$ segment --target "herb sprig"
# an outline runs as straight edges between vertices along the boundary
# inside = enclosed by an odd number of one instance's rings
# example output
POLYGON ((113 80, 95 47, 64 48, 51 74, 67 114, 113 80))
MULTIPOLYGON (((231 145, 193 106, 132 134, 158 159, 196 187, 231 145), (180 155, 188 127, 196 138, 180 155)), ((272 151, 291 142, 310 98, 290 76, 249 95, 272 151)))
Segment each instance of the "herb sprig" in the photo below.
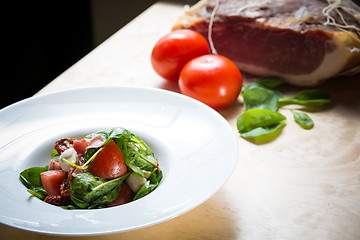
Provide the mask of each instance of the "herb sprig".
MULTIPOLYGON (((299 105, 304 106, 303 111, 310 110, 320 111, 328 107, 332 101, 330 94, 320 89, 312 89, 302 90, 293 97, 288 98, 284 98, 281 92, 275 89, 277 87, 281 85, 285 82, 283 78, 270 76, 272 77, 263 77, 254 82, 248 84, 244 86, 241 94, 243 98, 243 102, 245 110, 237 119, 237 128, 241 136, 247 140, 259 144, 266 143, 272 141, 280 135, 283 128, 286 124, 286 117, 282 114, 278 112, 278 109, 287 105, 299 105)), ((314 122, 308 114, 290 109, 293 115, 295 122, 304 129, 310 129, 314 127, 314 122)))

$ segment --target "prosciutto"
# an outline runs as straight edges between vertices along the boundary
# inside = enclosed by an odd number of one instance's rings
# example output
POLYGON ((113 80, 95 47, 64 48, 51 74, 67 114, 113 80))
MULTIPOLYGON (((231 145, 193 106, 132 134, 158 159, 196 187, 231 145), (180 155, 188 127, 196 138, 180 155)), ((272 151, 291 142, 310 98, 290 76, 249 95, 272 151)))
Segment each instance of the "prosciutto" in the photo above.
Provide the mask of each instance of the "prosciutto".
POLYGON ((312 86, 317 85, 329 78, 342 74, 356 73, 360 71, 360 7, 351 1, 331 0, 203 0, 186 11, 174 26, 173 29, 187 28, 195 30, 205 36, 214 47, 217 53, 226 56, 232 60, 242 71, 261 76, 268 75, 274 75, 284 77, 291 84, 302 86, 312 86))

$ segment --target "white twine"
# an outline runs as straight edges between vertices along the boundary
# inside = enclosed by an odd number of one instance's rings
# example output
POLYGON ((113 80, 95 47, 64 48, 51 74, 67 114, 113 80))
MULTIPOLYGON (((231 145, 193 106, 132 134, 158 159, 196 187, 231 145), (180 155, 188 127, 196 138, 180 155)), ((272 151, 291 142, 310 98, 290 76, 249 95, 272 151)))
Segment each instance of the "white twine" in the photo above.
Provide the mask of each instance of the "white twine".
POLYGON ((208 39, 210 47, 212 54, 218 54, 214 46, 214 44, 212 38, 212 31, 214 19, 217 12, 220 4, 220 0, 216 0, 215 6, 211 14, 209 22, 208 31, 208 39))

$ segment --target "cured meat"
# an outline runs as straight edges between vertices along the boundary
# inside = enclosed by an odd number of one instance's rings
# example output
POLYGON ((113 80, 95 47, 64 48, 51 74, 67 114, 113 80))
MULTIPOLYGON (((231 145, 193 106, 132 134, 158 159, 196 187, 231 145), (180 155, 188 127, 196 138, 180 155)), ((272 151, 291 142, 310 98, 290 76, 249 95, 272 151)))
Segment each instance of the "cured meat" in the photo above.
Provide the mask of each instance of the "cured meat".
POLYGON ((216 0, 202 0, 187 11, 179 20, 173 29, 186 28, 192 29, 200 33, 212 41, 217 53, 226 56, 236 63, 241 70, 257 75, 275 75, 284 77, 289 83, 302 86, 315 86, 324 80, 342 73, 360 72, 360 7, 350 1, 331 0, 220 0, 217 5, 216 0), (210 19, 213 12, 214 12, 210 39, 208 32, 210 19))

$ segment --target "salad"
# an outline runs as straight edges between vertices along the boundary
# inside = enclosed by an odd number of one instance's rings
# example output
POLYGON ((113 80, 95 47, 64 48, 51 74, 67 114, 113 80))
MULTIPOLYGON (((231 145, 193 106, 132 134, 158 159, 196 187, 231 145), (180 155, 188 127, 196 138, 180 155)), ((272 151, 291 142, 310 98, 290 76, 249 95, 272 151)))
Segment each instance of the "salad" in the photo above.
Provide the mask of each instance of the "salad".
POLYGON ((51 153, 51 158, 48 166, 42 167, 33 167, 23 170, 19 176, 21 182, 28 188, 28 192, 34 196, 48 203, 67 209, 89 209, 111 207, 116 206, 130 202, 146 196, 158 186, 161 180, 163 175, 158 163, 153 152, 146 143, 133 133, 121 127, 116 127, 105 131, 101 130, 90 134, 81 139, 71 138, 64 138, 55 142, 54 147, 51 153))

